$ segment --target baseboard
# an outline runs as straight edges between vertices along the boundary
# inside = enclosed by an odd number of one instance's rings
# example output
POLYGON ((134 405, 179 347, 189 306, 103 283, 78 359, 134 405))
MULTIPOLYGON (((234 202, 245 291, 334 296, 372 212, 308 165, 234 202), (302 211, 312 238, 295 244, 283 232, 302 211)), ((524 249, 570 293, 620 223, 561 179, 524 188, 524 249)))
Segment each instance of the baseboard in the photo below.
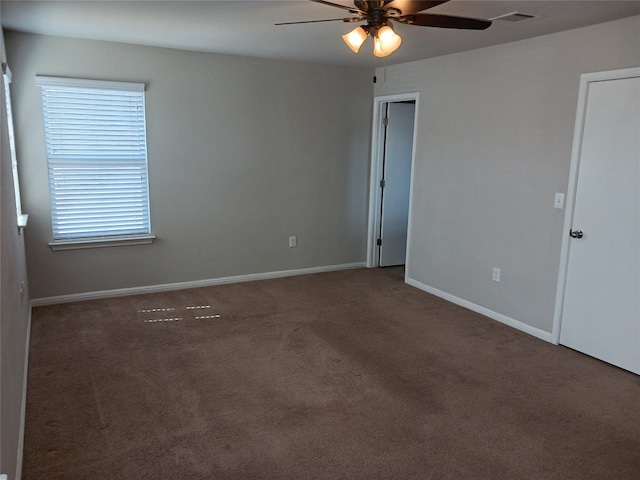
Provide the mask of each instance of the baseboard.
POLYGON ((32 309, 30 305, 27 320, 27 325, 25 345, 25 353, 23 375, 23 385, 21 407, 18 446, 16 464, 16 472, 15 479, 20 480, 22 477, 22 469, 24 449, 25 424, 26 422, 26 400, 27 392, 28 370, 29 350, 32 313, 32 309))
POLYGON ((498 313, 481 306, 455 296, 448 293, 422 283, 416 280, 406 277, 406 283, 426 292, 434 295, 478 313, 540 339, 552 343, 552 335, 551 333, 498 313))
POLYGON ((290 270, 260 273, 184 282, 127 288, 89 292, 32 299, 31 306, 41 306, 81 301, 151 293, 159 293, 169 291, 203 287, 260 280, 272 279, 293 276, 361 268, 367 265, 363 262, 347 264, 324 266, 290 270))

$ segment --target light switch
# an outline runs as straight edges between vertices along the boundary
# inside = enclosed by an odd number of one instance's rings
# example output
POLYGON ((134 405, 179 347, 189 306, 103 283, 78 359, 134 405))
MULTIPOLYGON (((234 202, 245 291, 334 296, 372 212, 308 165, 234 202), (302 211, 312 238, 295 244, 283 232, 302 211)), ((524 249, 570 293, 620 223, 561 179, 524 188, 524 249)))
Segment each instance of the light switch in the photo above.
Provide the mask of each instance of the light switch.
POLYGON ((565 195, 562 193, 556 193, 555 195, 554 208, 559 209, 563 209, 564 205, 564 199, 565 195))

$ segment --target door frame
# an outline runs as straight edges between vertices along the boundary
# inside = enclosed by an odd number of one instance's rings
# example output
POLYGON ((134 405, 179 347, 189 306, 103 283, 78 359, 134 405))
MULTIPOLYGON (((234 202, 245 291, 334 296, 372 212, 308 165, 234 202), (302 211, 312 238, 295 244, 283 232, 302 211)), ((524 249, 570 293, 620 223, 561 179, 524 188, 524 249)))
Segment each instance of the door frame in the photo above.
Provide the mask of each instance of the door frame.
POLYGON ((560 341, 560 337, 566 285, 570 251, 570 239, 568 233, 573 223, 579 168, 589 89, 590 83, 595 82, 632 78, 640 76, 640 67, 581 74, 574 134, 568 186, 562 237, 562 242, 553 322, 552 333, 552 343, 558 345, 560 341))
POLYGON ((377 239, 380 231, 381 217, 380 205, 381 199, 380 182, 383 175, 384 145, 384 132, 383 121, 386 104, 405 101, 415 101, 415 107, 410 181, 409 190, 409 217, 407 231, 407 239, 406 258, 409 258, 410 239, 412 211, 413 187, 419 105, 419 92, 380 96, 374 97, 371 155, 370 168, 369 203, 366 267, 371 268, 379 266, 379 257, 377 253, 377 239))

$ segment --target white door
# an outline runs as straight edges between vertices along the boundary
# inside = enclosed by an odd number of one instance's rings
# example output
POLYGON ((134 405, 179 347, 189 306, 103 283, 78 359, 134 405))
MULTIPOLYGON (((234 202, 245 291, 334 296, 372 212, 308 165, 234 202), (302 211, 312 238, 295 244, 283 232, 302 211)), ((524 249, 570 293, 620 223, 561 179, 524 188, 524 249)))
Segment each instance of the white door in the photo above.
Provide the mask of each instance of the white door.
POLYGON ((637 73, 636 77, 589 82, 579 158, 574 210, 560 336, 562 344, 630 371, 640 374, 640 69, 634 69, 637 73))
POLYGON ((382 206, 380 239, 381 240, 379 266, 405 265, 406 252, 411 170, 415 111, 415 102, 397 102, 387 104, 387 121, 384 153, 382 206))

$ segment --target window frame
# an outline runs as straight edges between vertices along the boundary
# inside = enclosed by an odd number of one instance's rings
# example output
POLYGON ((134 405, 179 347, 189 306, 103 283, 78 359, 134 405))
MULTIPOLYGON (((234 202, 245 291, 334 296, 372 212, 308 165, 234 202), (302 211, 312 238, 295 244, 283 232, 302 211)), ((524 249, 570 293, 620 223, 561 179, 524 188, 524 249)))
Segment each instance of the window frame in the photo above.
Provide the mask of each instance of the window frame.
MULTIPOLYGON (((43 110, 43 120, 45 127, 45 142, 47 146, 46 153, 50 192, 52 231, 53 240, 49 244, 52 250, 63 250, 146 244, 152 243, 156 237, 151 232, 151 217, 148 156, 147 151, 146 114, 145 103, 145 85, 141 83, 122 82, 41 76, 37 75, 36 83, 42 90, 43 96, 41 103, 43 110), (143 215, 145 221, 141 225, 146 232, 141 232, 122 234, 114 233, 105 235, 104 232, 95 235, 77 236, 66 237, 60 234, 56 235, 54 219, 55 200, 51 189, 52 181, 51 162, 61 161, 51 158, 48 146, 47 127, 48 119, 44 99, 45 89, 69 89, 67 93, 72 93, 81 97, 77 89, 88 91, 95 90, 97 96, 99 91, 111 91, 141 93, 142 118, 137 120, 137 124, 142 133, 139 138, 138 162, 144 165, 144 172, 146 185, 140 192, 144 191, 146 195, 140 205, 146 207, 146 215, 143 215)), ((108 160, 97 158, 103 166, 109 165, 108 160)), ((112 166, 117 164, 119 160, 114 160, 112 166)), ((62 164, 71 160, 62 160, 62 164)), ((83 162, 91 163, 85 158, 83 162)), ((94 152, 88 156, 90 157, 96 154, 94 152)), ((100 204, 87 204, 94 206, 100 204)))

